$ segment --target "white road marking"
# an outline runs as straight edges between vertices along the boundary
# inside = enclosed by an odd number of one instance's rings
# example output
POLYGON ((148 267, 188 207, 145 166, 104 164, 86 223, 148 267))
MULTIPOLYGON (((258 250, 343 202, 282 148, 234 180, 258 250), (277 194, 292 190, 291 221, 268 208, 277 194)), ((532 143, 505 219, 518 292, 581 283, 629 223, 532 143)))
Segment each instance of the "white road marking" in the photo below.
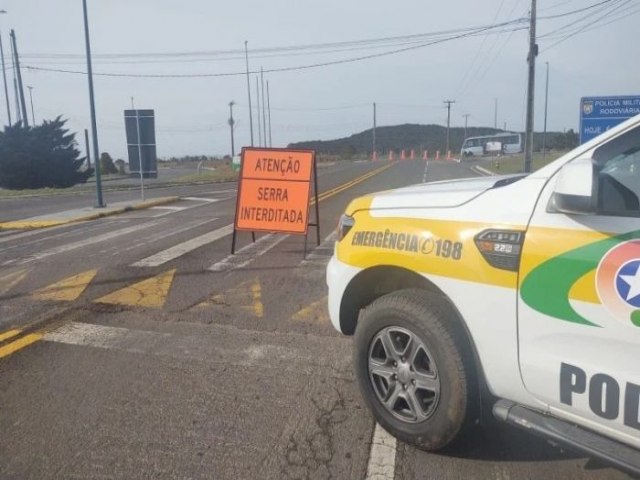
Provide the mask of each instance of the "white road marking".
POLYGON ((43 259, 55 255, 109 240, 124 235, 132 233, 154 226, 159 225, 162 221, 158 220, 110 232, 76 242, 59 246, 54 248, 33 254, 26 258, 13 260, 5 263, 2 265, 13 264, 20 265, 43 259))
POLYGON ((470 169, 475 173, 481 176, 491 176, 496 175, 496 174, 478 165, 470 167, 472 168, 470 169))
MULTIPOLYGON (((212 265, 208 270, 220 272, 240 269, 245 267, 289 237, 289 235, 281 235, 267 234, 260 238, 254 243, 249 244, 239 250, 234 254, 229 255, 222 260, 212 265)), ((233 224, 230 226, 233 232, 233 224)))
MULTIPOLYGON (((4 243, 37 235, 41 236, 30 241, 21 242, 16 245, 4 247, 0 252, 14 248, 21 247, 28 245, 36 245, 40 243, 48 242, 52 239, 65 236, 70 237, 81 235, 85 235, 90 230, 102 228, 103 224, 95 224, 91 222, 79 222, 72 224, 68 224, 45 228, 47 230, 37 229, 11 235, 4 238, 0 239, 0 243, 4 243), (67 231, 61 233, 46 235, 62 229, 67 229, 67 231)), ((123 222, 118 220, 118 223, 123 222)))
POLYGON ((147 237, 142 241, 131 245, 127 247, 124 247, 120 245, 110 248, 111 255, 119 255, 125 252, 151 244, 159 240, 191 230, 195 229, 209 223, 218 220, 215 217, 210 219, 192 224, 192 223, 187 224, 175 229, 171 230, 162 231, 147 237))
POLYGON ((215 198, 197 197, 181 197, 182 200, 195 201, 213 203, 221 201, 222 199, 215 198))
MULTIPOLYGON (((11 241, 28 237, 35 235, 42 234, 44 230, 37 229, 33 230, 19 233, 11 232, 12 231, 3 232, 3 238, 0 239, 0 243, 10 242, 11 241)), ((69 228, 71 225, 60 225, 58 226, 47 228, 47 232, 58 230, 64 228, 69 228)))
POLYGON ((226 226, 184 242, 134 263, 130 266, 139 267, 154 267, 159 266, 194 250, 229 235, 233 232, 233 223, 226 226))
POLYGON ((186 209, 190 207, 169 206, 154 206, 156 207, 151 207, 152 210, 162 210, 181 211, 186 209))
POLYGON ((302 266, 310 266, 315 265, 320 266, 324 266, 328 261, 333 252, 333 247, 334 243, 337 239, 337 233, 335 230, 323 240, 321 244, 314 249, 300 264, 302 266))
MULTIPOLYGON (((156 218, 165 216, 192 208, 195 208, 192 206, 186 206, 182 207, 174 206, 158 206, 152 207, 147 210, 160 210, 160 213, 154 214, 156 215, 151 215, 152 218, 156 218)), ((143 214, 142 216, 133 216, 130 218, 144 218, 146 215, 143 214)), ((201 206, 206 204, 202 203, 195 206, 201 206)), ((140 213, 144 213, 144 211, 139 211, 140 213)))
POLYGON ((394 479, 395 473, 396 444, 396 439, 383 429, 380 425, 376 423, 372 440, 370 456, 367 468, 366 480, 390 480, 394 479))
POLYGON ((226 193, 237 193, 237 189, 225 189, 223 190, 217 190, 209 191, 199 192, 200 195, 217 194, 226 193))
POLYGON ((208 334, 214 329, 217 342, 213 342, 211 336, 194 334, 189 336, 76 322, 70 322, 44 335, 43 341, 63 344, 106 349, 137 354, 203 361, 208 364, 220 362, 226 365, 238 365, 246 367, 272 368, 293 373, 299 373, 301 363, 316 371, 320 368, 329 370, 332 378, 350 379, 350 358, 346 342, 344 346, 344 354, 334 355, 322 355, 327 349, 326 340, 310 339, 304 335, 305 345, 297 348, 291 344, 281 345, 276 335, 267 333, 256 339, 254 333, 231 332, 226 326, 207 327, 208 334), (242 336, 235 348, 228 340, 242 336), (265 358, 269 359, 268 365, 265 364, 265 358))

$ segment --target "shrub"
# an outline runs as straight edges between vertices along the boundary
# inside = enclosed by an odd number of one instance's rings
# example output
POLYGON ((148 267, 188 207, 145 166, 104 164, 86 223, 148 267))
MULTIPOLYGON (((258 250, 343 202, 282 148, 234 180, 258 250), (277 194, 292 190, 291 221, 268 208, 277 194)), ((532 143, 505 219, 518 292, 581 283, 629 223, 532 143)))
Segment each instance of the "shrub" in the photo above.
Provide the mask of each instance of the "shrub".
POLYGON ((75 139, 75 134, 69 134, 68 130, 64 128, 66 121, 58 117, 53 121, 45 121, 39 125, 31 127, 24 127, 19 123, 12 126, 7 126, 0 134, 0 187, 11 189, 42 188, 46 187, 63 188, 86 182, 93 172, 93 169, 79 171, 85 159, 81 157, 75 139))

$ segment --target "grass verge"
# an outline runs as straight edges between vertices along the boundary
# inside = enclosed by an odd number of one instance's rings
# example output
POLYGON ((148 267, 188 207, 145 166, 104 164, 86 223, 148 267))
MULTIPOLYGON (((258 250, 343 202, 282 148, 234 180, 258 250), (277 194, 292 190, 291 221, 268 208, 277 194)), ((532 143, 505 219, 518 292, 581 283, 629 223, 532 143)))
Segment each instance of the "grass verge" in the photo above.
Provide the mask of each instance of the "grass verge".
MULTIPOLYGON (((524 155, 522 154, 509 156, 497 157, 486 163, 481 163, 481 166, 497 174, 503 174, 522 173, 524 164, 524 155)), ((542 153, 534 153, 532 161, 532 171, 535 171, 543 167, 559 158, 567 152, 565 150, 560 152, 549 152, 544 159, 542 153)))
POLYGON ((184 184, 198 182, 213 182, 211 183, 238 180, 238 172, 233 171, 231 167, 227 165, 219 166, 214 170, 203 170, 200 174, 196 173, 175 178, 172 183, 184 184))

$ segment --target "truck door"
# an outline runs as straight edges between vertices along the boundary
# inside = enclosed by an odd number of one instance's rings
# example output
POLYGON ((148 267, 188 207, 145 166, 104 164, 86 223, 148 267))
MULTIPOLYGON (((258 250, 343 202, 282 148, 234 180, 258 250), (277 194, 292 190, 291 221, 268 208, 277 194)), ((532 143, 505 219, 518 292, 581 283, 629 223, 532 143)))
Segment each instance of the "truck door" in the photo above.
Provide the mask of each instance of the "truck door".
POLYGON ((526 388, 551 412, 640 447, 640 127, 635 126, 571 162, 580 162, 589 168, 593 165, 591 207, 572 213, 558 207, 554 196, 564 167, 551 178, 542 192, 525 236, 519 276, 518 317, 520 371, 526 388))

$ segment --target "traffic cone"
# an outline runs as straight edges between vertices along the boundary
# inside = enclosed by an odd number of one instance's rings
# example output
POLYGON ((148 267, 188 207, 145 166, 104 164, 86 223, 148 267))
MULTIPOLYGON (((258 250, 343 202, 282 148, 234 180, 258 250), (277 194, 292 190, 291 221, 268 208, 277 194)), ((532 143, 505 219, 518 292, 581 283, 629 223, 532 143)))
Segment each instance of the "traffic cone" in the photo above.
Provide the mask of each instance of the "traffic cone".
POLYGON ((392 150, 390 150, 388 154, 388 159, 389 161, 393 161, 394 159, 394 154, 392 150))
POLYGON ((405 154, 405 150, 403 150, 405 149, 401 150, 401 153, 400 160, 405 160, 406 158, 405 154))
POLYGON ((427 161, 428 159, 428 152, 426 149, 423 153, 423 160, 427 161))
POLYGON ((413 160, 415 159, 415 150, 412 149, 410 152, 410 159, 413 160))
POLYGON ((447 160, 451 160, 451 151, 449 151, 451 150, 447 151, 447 160))
POLYGON ((440 152, 438 149, 436 152, 435 160, 439 160, 440 158, 440 152))
POLYGON ((374 151, 372 154, 372 160, 375 161, 377 160, 377 151, 374 151))

